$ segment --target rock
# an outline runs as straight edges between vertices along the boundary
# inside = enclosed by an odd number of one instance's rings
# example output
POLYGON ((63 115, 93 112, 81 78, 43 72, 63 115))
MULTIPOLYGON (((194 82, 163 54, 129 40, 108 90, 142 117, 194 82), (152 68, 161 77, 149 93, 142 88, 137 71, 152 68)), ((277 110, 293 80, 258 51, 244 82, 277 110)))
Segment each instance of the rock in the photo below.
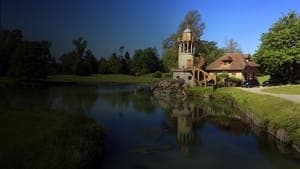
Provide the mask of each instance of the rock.
POLYGON ((152 82, 150 90, 151 90, 154 96, 165 97, 179 97, 186 96, 186 91, 187 85, 186 87, 185 82, 183 79, 180 79, 176 80, 160 80, 152 82))
POLYGON ((290 139, 288 133, 283 129, 278 129, 276 133, 276 138, 278 138, 281 142, 288 143, 290 142, 290 139))

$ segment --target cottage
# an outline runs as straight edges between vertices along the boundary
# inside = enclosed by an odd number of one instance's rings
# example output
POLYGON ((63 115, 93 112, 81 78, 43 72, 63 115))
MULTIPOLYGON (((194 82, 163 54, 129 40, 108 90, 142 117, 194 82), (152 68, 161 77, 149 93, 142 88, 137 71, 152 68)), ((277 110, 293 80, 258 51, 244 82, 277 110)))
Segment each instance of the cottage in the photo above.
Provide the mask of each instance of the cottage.
POLYGON ((228 73, 229 77, 241 79, 243 81, 249 79, 256 79, 257 74, 259 66, 260 65, 251 60, 251 58, 249 54, 248 55, 237 53, 227 53, 209 65, 207 66, 206 71, 208 71, 210 76, 211 75, 218 75, 224 73, 228 73))

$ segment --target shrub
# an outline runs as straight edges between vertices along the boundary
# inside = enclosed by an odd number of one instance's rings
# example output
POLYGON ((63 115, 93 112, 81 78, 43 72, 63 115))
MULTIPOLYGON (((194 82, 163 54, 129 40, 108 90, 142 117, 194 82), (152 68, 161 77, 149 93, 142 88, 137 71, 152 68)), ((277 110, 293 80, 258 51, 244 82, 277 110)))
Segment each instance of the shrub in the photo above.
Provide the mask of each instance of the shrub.
POLYGON ((78 64, 76 68, 76 75, 83 76, 87 76, 91 75, 92 71, 89 63, 85 62, 82 62, 78 64))
POLYGON ((163 76, 166 78, 171 78, 172 76, 172 74, 171 73, 167 73, 163 76))
POLYGON ((240 86, 241 84, 241 79, 235 78, 229 78, 225 79, 225 85, 228 86, 240 86))
POLYGON ((161 78, 162 77, 162 73, 160 71, 156 71, 152 76, 155 78, 161 78))
POLYGON ((229 78, 229 77, 228 73, 224 73, 217 75, 217 81, 221 81, 225 79, 229 78))

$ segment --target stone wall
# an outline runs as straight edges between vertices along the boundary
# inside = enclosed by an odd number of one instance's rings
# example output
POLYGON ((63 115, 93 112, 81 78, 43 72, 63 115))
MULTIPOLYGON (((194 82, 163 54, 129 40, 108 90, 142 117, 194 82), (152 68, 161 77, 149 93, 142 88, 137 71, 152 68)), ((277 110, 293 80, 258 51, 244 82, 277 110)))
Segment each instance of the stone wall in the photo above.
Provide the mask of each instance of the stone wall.
POLYGON ((185 97, 186 95, 186 91, 187 85, 183 79, 179 78, 178 80, 161 80, 152 82, 150 90, 154 96, 163 97, 185 97))

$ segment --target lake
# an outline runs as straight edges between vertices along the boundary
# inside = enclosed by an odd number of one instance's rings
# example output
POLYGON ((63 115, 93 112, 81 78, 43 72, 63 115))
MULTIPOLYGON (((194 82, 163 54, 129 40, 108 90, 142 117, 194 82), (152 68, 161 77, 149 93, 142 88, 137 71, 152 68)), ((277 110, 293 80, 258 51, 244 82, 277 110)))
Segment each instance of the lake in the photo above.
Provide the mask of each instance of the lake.
POLYGON ((9 110, 10 106, 20 109, 50 109, 81 114, 93 118, 105 128, 106 133, 105 138, 104 157, 102 161, 102 169, 165 169, 169 168, 176 169, 186 168, 219 169, 254 169, 293 169, 300 168, 300 160, 299 155, 285 145, 279 143, 270 136, 253 130, 239 118, 239 114, 234 111, 230 105, 208 102, 201 100, 162 98, 155 98, 148 93, 141 95, 134 95, 135 85, 113 85, 53 87, 23 88, 0 88, 1 108, 9 110))

